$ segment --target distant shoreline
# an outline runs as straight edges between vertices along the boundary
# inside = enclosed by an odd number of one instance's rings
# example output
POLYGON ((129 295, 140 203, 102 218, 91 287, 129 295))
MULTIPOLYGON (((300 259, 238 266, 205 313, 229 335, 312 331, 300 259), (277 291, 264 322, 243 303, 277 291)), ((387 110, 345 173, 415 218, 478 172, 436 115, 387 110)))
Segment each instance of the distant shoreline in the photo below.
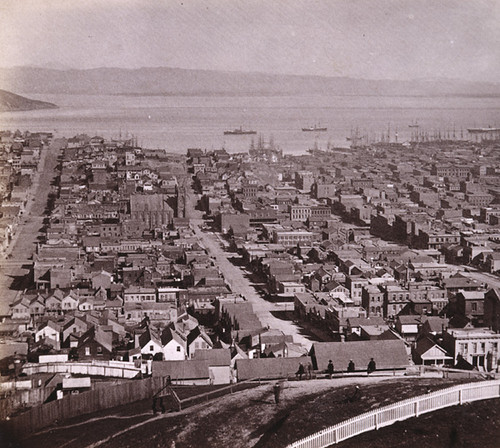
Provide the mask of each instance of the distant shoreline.
MULTIPOLYGON (((104 95, 134 97, 201 97, 205 96, 214 97, 252 97, 267 96, 276 97, 299 96, 325 96, 321 93, 297 93, 275 92, 250 92, 244 93, 240 92, 236 93, 226 92, 203 92, 191 93, 187 92, 183 93, 165 92, 152 93, 130 92, 122 92, 118 93, 71 93, 67 95, 80 95, 99 96, 104 95)), ((436 94, 432 95, 424 94, 366 94, 362 93, 358 94, 341 94, 335 93, 330 96, 345 97, 358 97, 399 98, 500 98, 500 93, 496 94, 444 94, 440 95, 436 94)))
POLYGON ((59 107, 56 104, 39 100, 32 99, 4 90, 0 90, 0 113, 13 112, 23 112, 35 110, 53 109, 57 109, 59 107))

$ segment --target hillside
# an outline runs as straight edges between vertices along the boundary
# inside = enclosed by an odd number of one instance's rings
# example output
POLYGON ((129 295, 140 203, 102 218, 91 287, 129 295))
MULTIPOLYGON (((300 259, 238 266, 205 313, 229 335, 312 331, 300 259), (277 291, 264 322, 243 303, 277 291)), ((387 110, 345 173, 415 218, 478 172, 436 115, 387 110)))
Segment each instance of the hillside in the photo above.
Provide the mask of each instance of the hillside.
MULTIPOLYGON (((279 406, 274 403, 272 389, 273 383, 230 395, 215 401, 200 404, 182 411, 153 415, 151 411, 151 400, 140 402, 67 421, 22 440, 11 440, 11 447, 27 448, 62 447, 84 448, 92 446, 124 448, 138 446, 190 448, 199 447, 223 448, 229 446, 236 448, 283 448, 288 444, 321 429, 374 408, 403 399, 457 384, 454 380, 434 378, 373 378, 325 380, 290 381, 285 388, 279 406), (354 402, 345 399, 351 397, 356 383, 360 385, 360 393, 354 402)), ((446 446, 481 446, 485 448, 496 447, 496 441, 500 434, 500 415, 499 400, 485 400, 432 413, 345 441, 339 446, 388 446, 409 448, 413 446, 439 447, 446 446)))
POLYGON ((43 109, 53 109, 59 107, 54 104, 46 102, 35 100, 30 99, 4 90, 0 90, 0 112, 21 111, 25 111, 43 109))
POLYGON ((112 68, 101 68, 85 70, 60 70, 30 67, 0 69, 0 85, 8 86, 12 90, 21 92, 41 94, 111 94, 144 95, 298 95, 318 94, 341 95, 376 95, 389 96, 394 95, 427 96, 443 95, 492 96, 500 96, 500 83, 477 83, 455 80, 422 80, 404 81, 356 79, 341 77, 304 76, 180 69, 164 67, 132 69, 112 68))

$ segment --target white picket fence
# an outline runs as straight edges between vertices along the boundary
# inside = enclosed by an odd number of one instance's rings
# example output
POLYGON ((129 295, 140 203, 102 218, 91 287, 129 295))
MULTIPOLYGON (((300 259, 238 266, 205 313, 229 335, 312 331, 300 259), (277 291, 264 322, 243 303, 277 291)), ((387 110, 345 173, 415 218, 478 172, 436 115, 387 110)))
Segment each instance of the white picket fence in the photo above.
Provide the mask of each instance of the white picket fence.
POLYGON ((493 380, 460 385, 401 401, 357 416, 344 421, 290 444, 287 448, 325 448, 362 433, 390 425, 396 422, 447 407, 469 402, 500 397, 500 380, 493 380))

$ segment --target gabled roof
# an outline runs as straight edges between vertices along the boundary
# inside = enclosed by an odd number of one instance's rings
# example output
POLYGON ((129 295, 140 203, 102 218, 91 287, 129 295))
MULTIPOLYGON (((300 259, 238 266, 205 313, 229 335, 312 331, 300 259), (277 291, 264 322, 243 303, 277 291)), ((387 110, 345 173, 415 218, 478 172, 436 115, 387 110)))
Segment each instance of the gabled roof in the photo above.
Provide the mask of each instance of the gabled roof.
POLYGON ((186 340, 185 336, 177 332, 174 327, 173 327, 169 325, 165 328, 161 334, 161 345, 163 346, 167 345, 170 341, 175 340, 179 345, 184 346, 186 340))
POLYGON ((449 323, 449 319, 437 316, 429 316, 423 318, 423 322, 431 334, 432 333, 437 334, 442 332, 444 328, 447 328, 449 323))
POLYGON ((112 350, 112 333, 110 332, 104 331, 98 327, 92 327, 81 336, 78 343, 78 347, 83 345, 92 340, 94 340, 105 349, 109 352, 113 351, 112 350))
POLYGON ((415 352, 420 356, 421 356, 433 348, 437 350, 442 353, 442 358, 454 359, 449 356, 445 349, 437 344, 431 339, 427 337, 424 337, 417 340, 415 348, 415 352))
POLYGON ((329 291, 333 291, 333 290, 337 289, 341 291, 350 291, 346 287, 335 280, 330 280, 325 286, 324 288, 329 291))
POLYGON ((495 301, 500 303, 500 289, 498 288, 490 288, 486 294, 486 297, 493 299, 495 301))
POLYGON ((418 325, 422 323, 422 320, 420 315, 399 315, 398 314, 397 319, 402 325, 418 325))
POLYGON ((157 345, 162 346, 162 344, 159 337, 151 330, 149 326, 148 326, 144 332, 139 336, 139 346, 142 348, 147 345, 150 341, 157 344, 157 345))
POLYGON ((61 326, 57 323, 51 320, 48 321, 40 326, 38 330, 39 331, 40 331, 45 328, 48 327, 56 331, 57 332, 61 331, 61 326))
POLYGON ((203 338, 211 347, 213 345, 211 340, 205 332, 203 331, 197 326, 197 327, 192 330, 188 335, 187 338, 187 342, 188 346, 190 345, 199 337, 203 338))
POLYGON ((63 326, 63 330, 65 330, 70 327, 74 324, 78 324, 83 325, 86 327, 88 326, 88 323, 84 320, 80 318, 75 316, 66 321, 63 326))
POLYGON ((484 299, 485 293, 484 291, 467 291, 459 290, 456 296, 460 295, 466 300, 480 300, 484 299))

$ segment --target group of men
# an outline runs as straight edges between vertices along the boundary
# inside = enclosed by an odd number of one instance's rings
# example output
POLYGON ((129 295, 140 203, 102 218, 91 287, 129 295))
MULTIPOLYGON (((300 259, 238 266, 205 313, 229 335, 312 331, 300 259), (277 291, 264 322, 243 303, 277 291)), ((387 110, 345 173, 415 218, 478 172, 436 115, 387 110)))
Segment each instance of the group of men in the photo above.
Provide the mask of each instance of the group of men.
MULTIPOLYGON (((376 369, 376 364, 374 360, 374 358, 371 358, 368 364, 367 369, 367 373, 369 374, 373 373, 376 369)), ((334 372, 334 366, 332 360, 329 360, 327 368, 327 372, 330 378, 331 378, 334 372)), ((356 370, 355 365, 352 359, 351 359, 348 364, 347 368, 347 372, 353 372, 356 370)))
MULTIPOLYGON (((296 377, 302 380, 302 377, 306 374, 306 370, 303 364, 299 363, 298 369, 296 373, 296 377)), ((376 369, 376 363, 374 359, 375 358, 371 358, 368 364, 367 369, 367 373, 369 374, 373 373, 376 369)), ((332 360, 329 360, 327 368, 327 373, 331 379, 334 372, 334 366, 332 360)), ((356 369, 353 360, 351 359, 348 364, 347 368, 347 372, 355 372, 356 369)), ((312 377, 312 366, 310 362, 307 367, 307 376, 310 380, 312 377)))

